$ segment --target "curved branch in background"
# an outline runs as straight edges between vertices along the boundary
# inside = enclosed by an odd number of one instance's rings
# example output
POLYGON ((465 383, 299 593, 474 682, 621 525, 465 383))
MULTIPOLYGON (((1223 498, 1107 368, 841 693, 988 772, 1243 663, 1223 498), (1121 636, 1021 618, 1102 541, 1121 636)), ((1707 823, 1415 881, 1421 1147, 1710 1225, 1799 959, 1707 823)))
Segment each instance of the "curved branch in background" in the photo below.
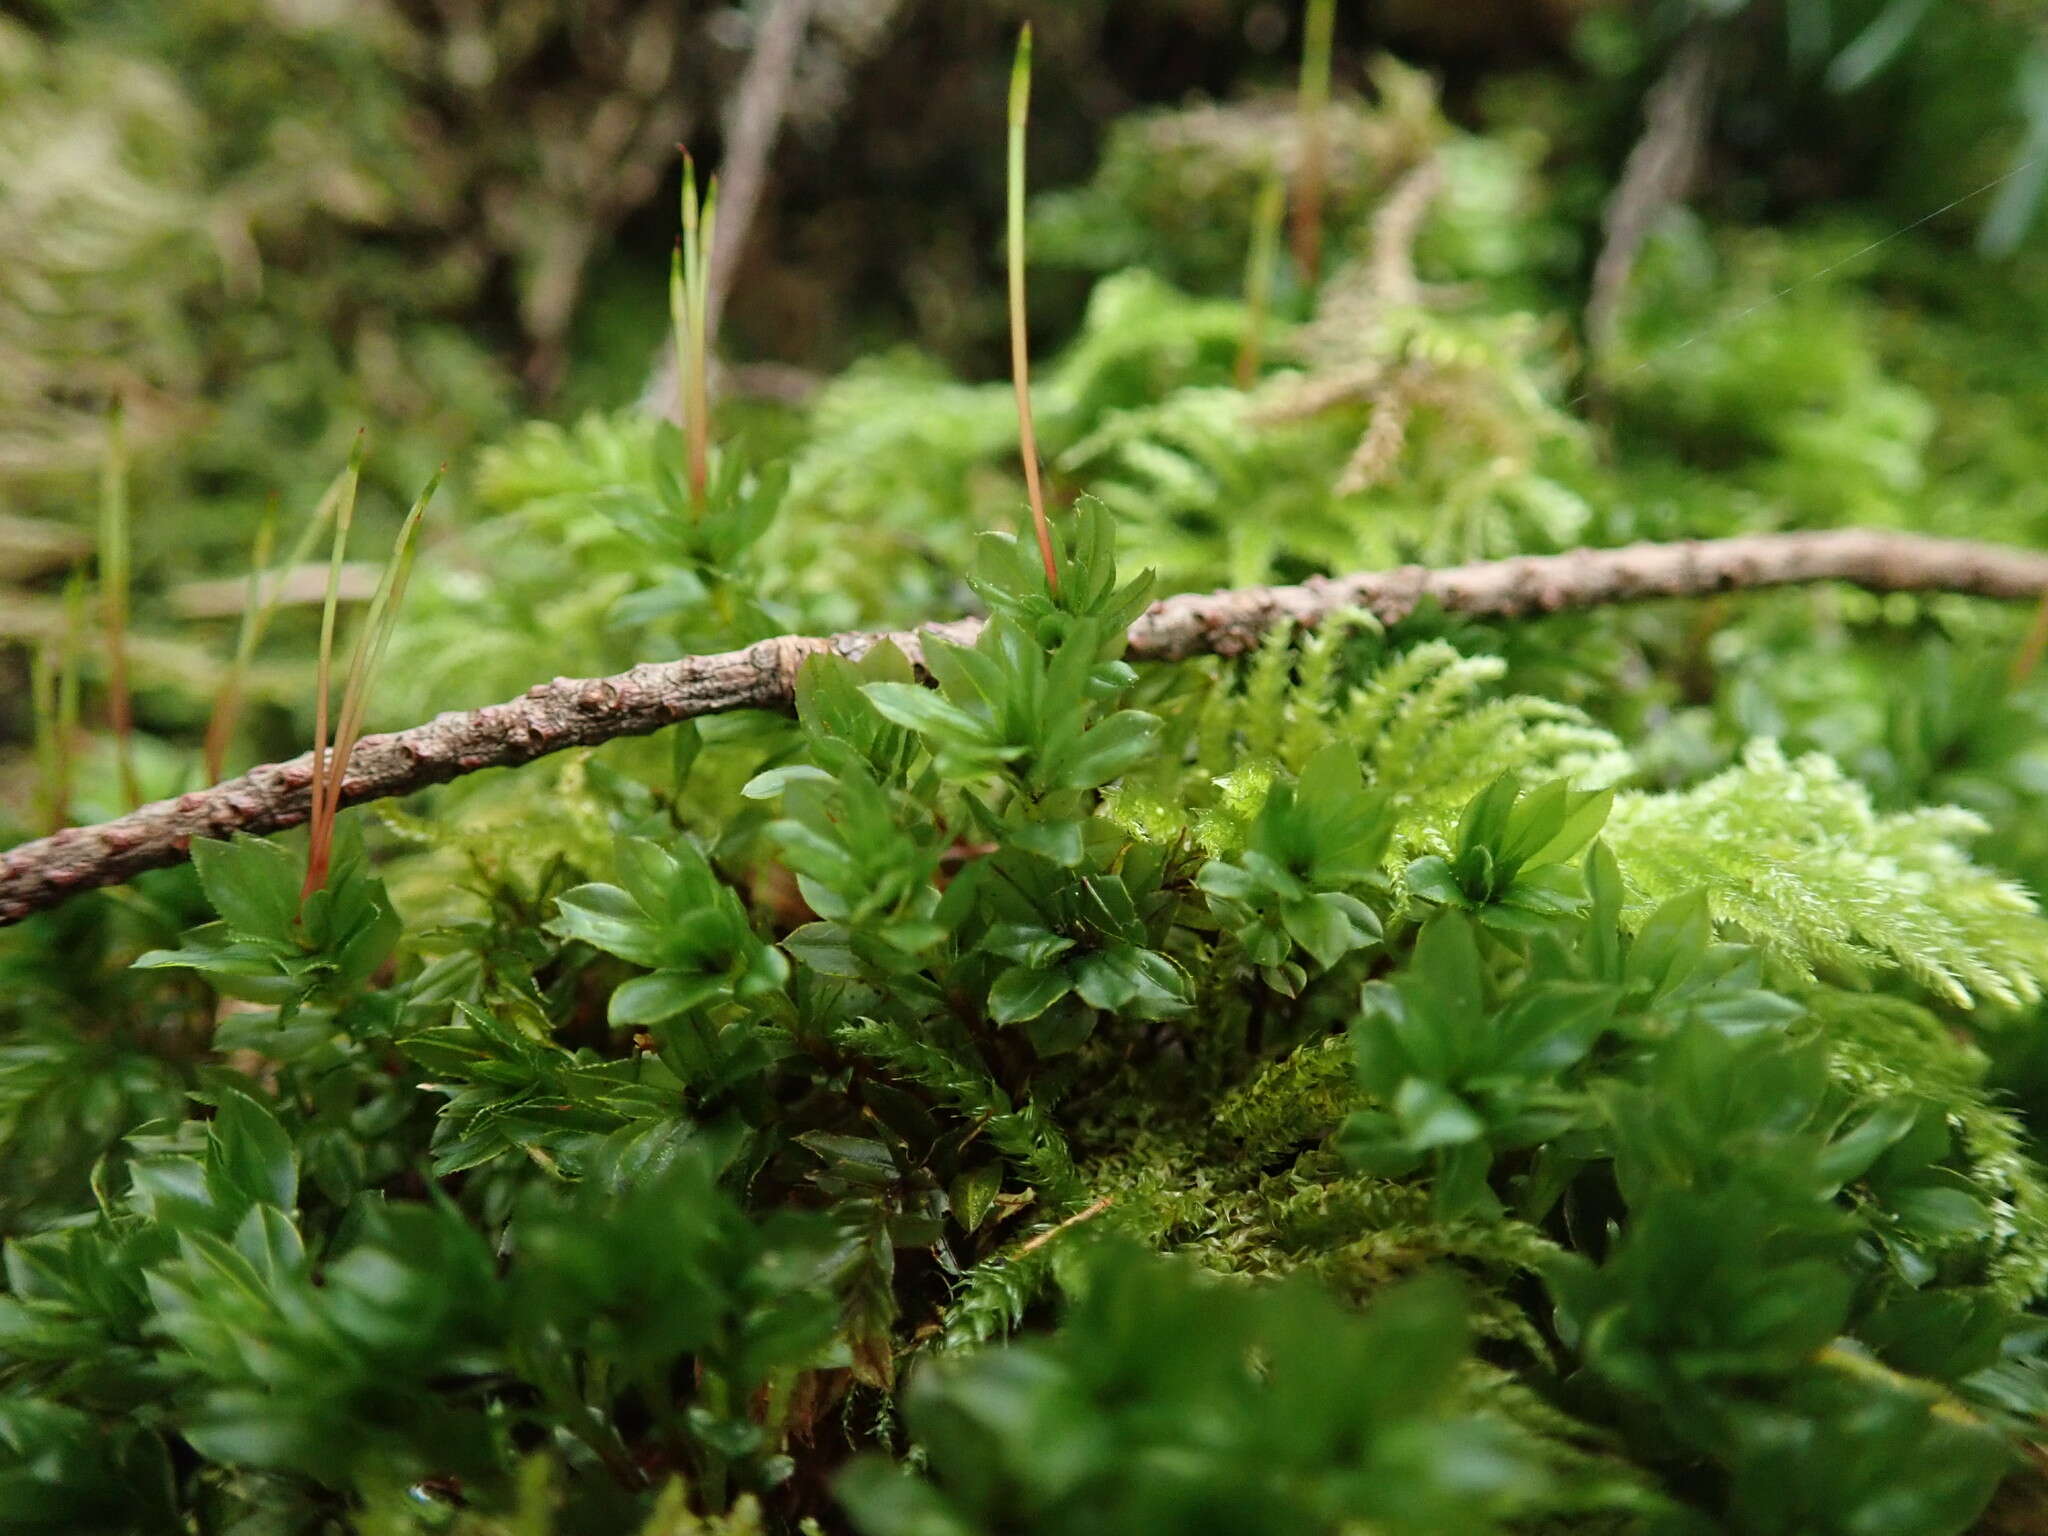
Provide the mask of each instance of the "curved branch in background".
POLYGON ((1626 161, 1621 177, 1608 200, 1603 219, 1605 238, 1593 272, 1584 323, 1589 346, 1597 359, 1610 351, 1618 336, 1621 307, 1639 251, 1663 210, 1688 194, 1702 159, 1711 103, 1715 56, 1707 36, 1697 32, 1680 46, 1667 68, 1645 98, 1645 129, 1626 161))
POLYGON ((723 220, 710 257, 708 329, 715 334, 767 181, 772 155, 786 115, 799 52, 810 17, 813 0, 774 0, 761 23, 726 131, 727 148, 719 166, 723 220))
MULTIPOLYGON (((1138 661, 1173 661, 1201 654, 1240 655, 1281 623, 1312 627, 1342 610, 1361 608, 1394 626, 1431 600, 1450 613, 1509 618, 1637 600, 1836 581, 1880 591, 1938 591, 2028 601, 2048 590, 2048 552, 1874 530, 1847 529, 1582 550, 1433 569, 1412 566, 1303 583, 1174 596, 1153 604, 1129 629, 1129 655, 1138 661)), ((346 766, 340 794, 344 806, 405 794, 485 768, 517 766, 561 750, 659 730, 680 721, 739 710, 788 708, 802 661, 826 650, 855 658, 886 638, 919 663, 922 633, 971 644, 981 621, 963 618, 911 633, 776 637, 733 652, 645 664, 613 677, 540 683, 518 699, 474 711, 448 713, 404 732, 362 738, 346 766)), ((0 925, 13 923, 79 893, 183 860, 193 839, 282 830, 307 820, 313 764, 309 753, 95 826, 70 828, 0 854, 0 925)))
MULTIPOLYGON (((566 368, 569 333, 596 254, 628 213, 653 198, 674 145, 693 121, 692 105, 682 94, 676 62, 690 56, 680 29, 679 7, 639 6, 629 13, 586 0, 583 6, 562 8, 570 24, 563 40, 578 56, 572 75, 598 60, 616 86, 592 101, 551 105, 544 100, 526 103, 541 150, 538 178, 526 186, 510 181, 483 186, 482 214, 495 243, 519 258, 517 282, 520 323, 532 347, 523 372, 537 398, 550 397, 566 368), (579 108, 572 117, 560 109, 564 104, 579 108)), ((468 5, 446 7, 450 12, 492 9, 468 5)), ((466 25, 451 15, 457 37, 466 25)))
MULTIPOLYGON (((772 157, 787 111, 799 53, 811 16, 814 0, 773 0, 760 24, 725 127, 725 149, 719 165, 722 216, 710 256, 706 331, 715 335, 766 185, 772 157)), ((642 408, 656 414, 670 410, 676 400, 675 373, 678 365, 671 339, 664 342, 641 398, 642 408)))

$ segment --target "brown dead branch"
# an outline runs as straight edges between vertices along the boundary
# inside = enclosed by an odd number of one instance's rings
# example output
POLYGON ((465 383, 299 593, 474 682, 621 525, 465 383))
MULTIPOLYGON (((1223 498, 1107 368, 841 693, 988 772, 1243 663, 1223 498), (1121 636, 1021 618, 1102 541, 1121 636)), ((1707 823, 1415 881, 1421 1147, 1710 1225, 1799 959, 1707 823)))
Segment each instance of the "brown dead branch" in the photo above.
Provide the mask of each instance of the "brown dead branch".
MULTIPOLYGON (((1882 531, 1845 529, 1575 551, 1431 569, 1412 566, 1303 583, 1174 596, 1155 603, 1130 627, 1128 655, 1135 661, 1172 661, 1200 654, 1239 655, 1281 623, 1312 627, 1340 611, 1363 608, 1393 626, 1431 599, 1447 611, 1473 616, 1512 617, 1626 602, 1838 580, 1878 591, 1936 591, 2032 601, 2048 588, 2048 552, 1882 531)), ((853 657, 888 639, 917 663, 922 633, 970 644, 981 621, 964 618, 910 633, 776 637, 733 652, 645 664, 606 679, 554 679, 507 703, 446 715, 410 730, 362 738, 344 769, 343 805, 407 794, 484 768, 517 766, 556 752, 657 730, 680 721, 739 710, 789 708, 798 671, 806 657, 828 651, 853 657)), ((0 854, 0 925, 15 922, 79 893, 183 860, 193 839, 277 831, 307 820, 313 764, 308 753, 94 826, 69 828, 0 854)))

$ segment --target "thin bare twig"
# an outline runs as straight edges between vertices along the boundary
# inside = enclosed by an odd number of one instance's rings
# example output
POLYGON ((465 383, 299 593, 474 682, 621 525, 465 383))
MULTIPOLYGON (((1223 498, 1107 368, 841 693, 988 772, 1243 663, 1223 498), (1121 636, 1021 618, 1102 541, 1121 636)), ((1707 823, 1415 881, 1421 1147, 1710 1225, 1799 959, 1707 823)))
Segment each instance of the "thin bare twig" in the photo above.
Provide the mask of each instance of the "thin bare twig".
MULTIPOLYGON (((1241 655, 1278 624, 1314 626, 1337 612, 1362 608, 1395 626, 1426 602, 1469 616, 1512 617, 1627 602, 1842 580, 1875 591, 1942 591, 2029 602, 2048 589, 2048 552, 1876 530, 1846 529, 1571 551, 1434 569, 1412 566, 1308 582, 1175 596, 1155 603, 1130 627, 1127 653, 1133 661, 1173 661, 1200 654, 1241 655)), ((856 658, 886 639, 918 664, 925 633, 972 644, 981 621, 963 618, 907 633, 775 637, 736 651, 647 664, 605 679, 554 679, 507 703, 447 715, 400 733, 364 737, 356 746, 339 789, 343 806, 405 794, 482 769, 520 765, 562 750, 650 732, 684 720, 744 709, 788 709, 802 662, 825 651, 856 658)), ((309 753, 92 827, 69 828, 0 854, 0 926, 89 890, 185 859, 192 839, 277 831, 307 820, 313 767, 309 753)))
POLYGON ((1106 1194, 1078 1212, 1021 1244, 1015 1252, 1014 1257, 1021 1258, 1044 1246, 1067 1231, 1100 1215, 1114 1204, 1114 1196, 1106 1194))

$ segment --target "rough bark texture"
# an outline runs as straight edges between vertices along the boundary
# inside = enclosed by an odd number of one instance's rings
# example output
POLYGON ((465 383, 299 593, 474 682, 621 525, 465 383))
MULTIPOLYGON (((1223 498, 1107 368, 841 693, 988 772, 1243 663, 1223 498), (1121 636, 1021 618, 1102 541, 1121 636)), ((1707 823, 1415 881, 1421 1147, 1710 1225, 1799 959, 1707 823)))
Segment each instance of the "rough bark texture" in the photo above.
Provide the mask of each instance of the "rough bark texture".
MULTIPOLYGON (((1303 583, 1178 596, 1155 603, 1129 629, 1130 659, 1167 662, 1200 654, 1234 655, 1251 648, 1278 623, 1314 626, 1338 611, 1360 607, 1393 626, 1430 598, 1448 612, 1508 618, 1627 601, 1840 580, 1877 591, 1948 591, 2001 599, 2033 599, 2048 591, 2048 553, 1896 533, 1852 529, 1585 550, 1436 569, 1408 567, 1303 583)), ((646 664, 604 679, 555 679, 512 701, 469 712, 449 713, 404 732, 362 738, 348 763, 341 796, 344 806, 404 794, 484 768, 516 766, 555 752, 737 709, 787 709, 802 661, 825 650, 856 657, 886 637, 918 663, 922 632, 970 644, 981 621, 965 619, 932 625, 916 634, 777 637, 734 652, 646 664)), ((312 757, 307 754, 94 826, 71 828, 0 854, 0 925, 12 923, 84 891, 184 859, 192 839, 274 831, 303 823, 308 809, 312 757)))

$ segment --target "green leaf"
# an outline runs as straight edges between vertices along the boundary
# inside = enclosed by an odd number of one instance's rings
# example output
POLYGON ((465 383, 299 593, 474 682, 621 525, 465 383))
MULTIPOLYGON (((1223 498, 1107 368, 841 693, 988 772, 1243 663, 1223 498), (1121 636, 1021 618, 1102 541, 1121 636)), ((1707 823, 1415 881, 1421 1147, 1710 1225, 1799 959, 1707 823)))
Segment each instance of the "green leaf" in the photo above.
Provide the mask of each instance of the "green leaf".
POLYGON ((833 1491, 863 1536, 979 1536, 982 1527, 955 1514, 938 1491, 914 1476, 910 1471, 876 1454, 856 1457, 836 1478, 833 1491))
POLYGON ((1093 1035, 1098 1015, 1076 999, 1065 999, 1021 1026, 1039 1057, 1048 1060, 1076 1049, 1093 1035))
POLYGON ((1924 1184, 1887 1193, 1887 1208, 1905 1231, 1925 1242, 1944 1243, 1967 1238, 1985 1231, 1987 1212, 1983 1200, 1970 1190, 1935 1184, 1924 1184))
POLYGON ((1416 942, 1412 963, 1416 977, 1424 983, 1447 1015, 1458 1020, 1477 1019, 1483 1010, 1483 973, 1474 930, 1469 920, 1457 912, 1444 912, 1433 917, 1424 926, 1416 942))
POLYGON ((815 922, 800 926, 783 937, 782 946, 799 964, 821 975, 854 980, 862 974, 850 933, 841 925, 829 922, 815 922))
POLYGON ((1351 1165, 1365 1173, 1381 1177, 1400 1177, 1414 1171, 1424 1156, 1413 1148, 1393 1115, 1380 1110, 1360 1110, 1350 1115, 1341 1126, 1335 1142, 1338 1151, 1351 1165))
POLYGON ((304 1244, 289 1214, 289 1201, 281 1203, 264 1203, 253 1206, 234 1234, 234 1247, 265 1286, 277 1288, 302 1270, 305 1259, 304 1244))
POLYGON ((1003 1182, 1003 1169, 1001 1163, 988 1163, 962 1173, 955 1178, 949 1190, 949 1203, 955 1217, 963 1228, 970 1232, 978 1230, 990 1211, 1003 1182))
POLYGON ((1250 899, 1258 888, 1251 875, 1238 865, 1219 859, 1206 862, 1196 877, 1196 884, 1200 889, 1228 900, 1244 901, 1250 899))
POLYGON ((1032 853, 1064 868, 1072 869, 1080 866, 1083 855, 1083 825, 1078 819, 1062 818, 1049 821, 1005 821, 1002 836, 1009 845, 1032 853))
POLYGON ((208 1181, 231 1190, 252 1204, 268 1204, 289 1212, 295 1205, 298 1185, 297 1167, 291 1139, 270 1110, 248 1094, 232 1089, 222 1089, 208 1135, 208 1181))
POLYGON ((1465 894, 1454 876, 1450 864, 1438 855, 1427 855, 1410 862, 1404 873, 1404 882, 1410 894, 1421 899, 1446 905, 1461 905, 1465 899, 1465 894))
POLYGON ((1062 787, 1073 789, 1095 788, 1116 779, 1140 763, 1154 750, 1162 725, 1158 717, 1135 710, 1121 710, 1083 734, 1077 746, 1062 762, 1057 782, 1062 787))
POLYGON ((1919 1118, 1922 1106, 1903 1099, 1894 1099, 1878 1105, 1860 1119, 1853 1128, 1831 1141, 1819 1158, 1818 1166, 1823 1176, 1838 1187, 1852 1182, 1866 1173, 1884 1153, 1910 1132, 1919 1118))
POLYGON ((1403 1083, 1394 1100, 1393 1108, 1407 1146, 1420 1150, 1463 1144, 1483 1137, 1486 1123, 1462 1100, 1439 1085, 1414 1079, 1403 1083))
POLYGON ((1507 836, 1511 811, 1520 795, 1520 783, 1510 772, 1494 780, 1469 803, 1460 820, 1456 851, 1460 856, 1474 848, 1497 845, 1507 836))
POLYGON ((665 958, 665 948, 656 929, 639 903, 622 888, 604 884, 587 884, 573 889, 558 898, 558 917, 549 925, 554 932, 644 966, 658 967, 665 958))
POLYGON ((791 764, 762 772, 749 779, 740 792, 744 798, 759 800, 773 799, 785 793, 793 784, 806 783, 830 786, 836 783, 833 775, 821 768, 808 764, 791 764))
POLYGON ((1378 937, 1379 921, 1364 904, 1338 893, 1322 893, 1287 903, 1282 908, 1283 921, 1289 935, 1313 956, 1326 969, 1336 964, 1342 957, 1378 937))
POLYGON ((191 847, 192 862, 210 903, 230 932, 253 941, 281 946, 294 946, 304 863, 273 841, 238 834, 229 841, 195 839, 191 847))
POLYGON ((621 1026, 645 1025, 663 1022, 720 997, 729 990, 723 977, 664 971, 626 981, 613 992, 608 1009, 609 1022, 621 1026))
POLYGON ((1560 783, 1560 797, 1563 802, 1562 814, 1557 817, 1555 831, 1522 862, 1529 865, 1560 863, 1573 859, 1597 836, 1611 814, 1615 791, 1607 789, 1581 794, 1565 791, 1560 783))
POLYGON ((1711 943, 1711 919, 1705 893, 1696 891, 1668 900, 1647 918, 1630 946, 1624 975, 1631 985, 1643 987, 1653 995, 1660 994, 1695 970, 1711 943))
POLYGON ((928 689, 904 683, 869 683, 861 691, 886 719, 947 746, 986 747, 993 743, 987 727, 979 719, 928 689))
POLYGON ((999 975, 991 988, 988 1005, 990 1018, 998 1023, 1016 1023, 1035 1018, 1073 989, 1073 980, 1062 970, 1035 970, 1023 965, 1013 965, 999 975))

